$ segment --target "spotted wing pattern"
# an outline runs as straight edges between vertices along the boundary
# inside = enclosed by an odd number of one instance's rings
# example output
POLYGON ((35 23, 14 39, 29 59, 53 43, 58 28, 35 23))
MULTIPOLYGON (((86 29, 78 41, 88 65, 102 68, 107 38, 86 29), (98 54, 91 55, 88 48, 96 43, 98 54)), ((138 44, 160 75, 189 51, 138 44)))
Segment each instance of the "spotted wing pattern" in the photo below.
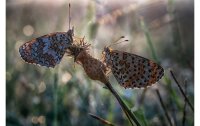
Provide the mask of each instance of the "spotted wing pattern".
POLYGON ((113 74, 116 79, 120 85, 126 88, 131 88, 138 87, 136 88, 146 87, 151 85, 155 83, 160 79, 161 79, 164 74, 164 69, 159 65, 150 60, 134 54, 129 53, 116 50, 112 50, 109 48, 105 48, 105 61, 108 67, 110 67, 113 74))
POLYGON ((24 60, 29 63, 40 64, 38 65, 49 67, 55 67, 56 64, 59 64, 62 58, 65 53, 66 49, 71 45, 72 45, 73 41, 72 34, 73 36, 73 30, 69 30, 68 32, 57 32, 45 35, 25 43, 19 48, 19 52, 23 60, 24 60))

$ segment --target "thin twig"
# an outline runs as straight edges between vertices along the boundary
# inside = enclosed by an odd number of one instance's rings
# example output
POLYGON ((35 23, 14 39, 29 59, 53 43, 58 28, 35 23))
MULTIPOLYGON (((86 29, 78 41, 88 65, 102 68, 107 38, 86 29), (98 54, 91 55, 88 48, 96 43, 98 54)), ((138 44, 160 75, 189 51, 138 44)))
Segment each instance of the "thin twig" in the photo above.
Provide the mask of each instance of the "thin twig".
POLYGON ((115 125, 110 122, 98 116, 91 113, 88 114, 91 116, 91 117, 96 119, 102 123, 106 125, 113 126, 115 125))
MULTIPOLYGON (((186 98, 184 104, 183 115, 182 126, 186 125, 185 124, 186 118, 186 109, 187 105, 186 98)), ((185 93, 187 97, 187 83, 185 79, 185 93)))
POLYGON ((147 89, 146 87, 143 91, 141 96, 139 100, 139 107, 142 103, 143 104, 147 90, 147 89))
POLYGON ((184 96, 185 100, 188 104, 194 113, 194 107, 193 106, 190 102, 183 90, 176 78, 172 70, 170 70, 170 72, 174 80, 178 86, 180 91, 182 92, 180 93, 184 96))
POLYGON ((171 126, 172 126, 172 123, 167 110, 164 104, 159 91, 160 90, 156 89, 156 92, 162 107, 165 113, 165 117, 166 116, 168 121, 170 125, 171 126))

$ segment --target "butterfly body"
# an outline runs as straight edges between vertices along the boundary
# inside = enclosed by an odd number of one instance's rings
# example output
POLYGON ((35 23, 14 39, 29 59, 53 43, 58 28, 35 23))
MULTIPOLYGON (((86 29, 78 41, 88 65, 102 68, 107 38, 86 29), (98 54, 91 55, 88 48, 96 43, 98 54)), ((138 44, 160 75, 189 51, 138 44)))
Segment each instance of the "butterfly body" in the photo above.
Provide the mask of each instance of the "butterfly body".
POLYGON ((69 32, 57 32, 48 34, 31 40, 25 43, 21 46, 20 45, 19 51, 22 58, 24 60, 29 63, 40 64, 38 65, 49 67, 55 67, 55 65, 60 63, 61 60, 64 55, 66 50, 71 46, 73 42, 73 37, 72 39, 73 33, 73 29, 71 29, 67 31, 69 32))
POLYGON ((146 87, 151 85, 155 83, 164 75, 164 71, 162 67, 150 60, 140 56, 126 52, 115 50, 110 49, 112 48, 105 47, 104 50, 104 61, 106 64, 111 70, 114 76, 120 85, 126 88, 131 88, 138 87, 136 88, 146 87))

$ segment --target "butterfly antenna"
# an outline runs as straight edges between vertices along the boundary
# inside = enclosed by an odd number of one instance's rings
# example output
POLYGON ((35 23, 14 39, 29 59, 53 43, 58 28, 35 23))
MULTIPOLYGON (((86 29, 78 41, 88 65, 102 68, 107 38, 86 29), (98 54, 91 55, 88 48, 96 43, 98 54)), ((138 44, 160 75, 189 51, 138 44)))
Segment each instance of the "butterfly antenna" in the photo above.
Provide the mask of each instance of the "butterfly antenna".
POLYGON ((126 37, 122 36, 120 37, 116 40, 111 43, 115 43, 124 38, 126 37))
POLYGON ((130 40, 122 40, 124 41, 120 41, 118 42, 113 44, 112 46, 119 44, 123 42, 128 42, 130 40))
POLYGON ((109 47, 119 44, 123 42, 127 42, 129 40, 125 40, 119 41, 124 38, 126 37, 124 36, 119 37, 117 40, 116 40, 111 43, 108 47, 109 47))
POLYGON ((70 12, 71 6, 69 2, 69 30, 70 28, 71 17, 70 12))

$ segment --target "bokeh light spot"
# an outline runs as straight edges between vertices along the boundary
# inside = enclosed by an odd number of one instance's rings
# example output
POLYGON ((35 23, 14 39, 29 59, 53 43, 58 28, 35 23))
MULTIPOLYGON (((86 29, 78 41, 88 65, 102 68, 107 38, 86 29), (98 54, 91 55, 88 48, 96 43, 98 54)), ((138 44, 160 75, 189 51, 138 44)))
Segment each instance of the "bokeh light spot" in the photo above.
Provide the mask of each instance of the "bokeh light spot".
POLYGON ((24 25, 23 31, 24 35, 29 36, 31 36, 34 32, 34 28, 30 25, 26 25, 25 27, 24 25))
POLYGON ((45 118, 44 116, 39 116, 38 118, 38 122, 41 124, 45 124, 46 119, 45 118))
POLYGON ((40 94, 41 93, 45 91, 46 89, 46 85, 43 81, 39 84, 38 89, 40 94))
POLYGON ((37 124, 38 122, 37 117, 35 116, 33 116, 31 120, 33 124, 37 124))
POLYGON ((63 84, 66 84, 72 77, 72 75, 70 73, 66 72, 62 75, 62 80, 63 84))

